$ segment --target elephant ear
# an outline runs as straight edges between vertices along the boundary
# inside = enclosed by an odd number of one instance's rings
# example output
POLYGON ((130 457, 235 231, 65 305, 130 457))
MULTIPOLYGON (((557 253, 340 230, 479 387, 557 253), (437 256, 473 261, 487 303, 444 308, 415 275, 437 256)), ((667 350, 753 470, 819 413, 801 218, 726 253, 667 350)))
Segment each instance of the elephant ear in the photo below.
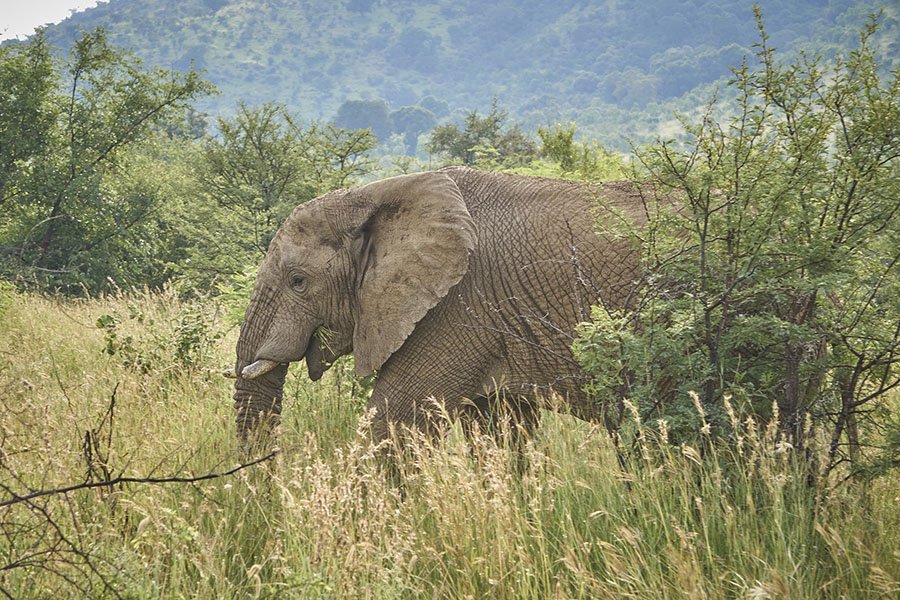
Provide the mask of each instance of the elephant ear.
POLYGON ((366 185, 358 190, 365 217, 359 232, 360 240, 358 294, 358 312, 353 339, 355 368, 358 375, 365 376, 380 368, 404 342, 418 322, 461 280, 468 268, 468 258, 476 243, 475 227, 458 187, 450 177, 441 173, 422 173, 396 177, 366 185))

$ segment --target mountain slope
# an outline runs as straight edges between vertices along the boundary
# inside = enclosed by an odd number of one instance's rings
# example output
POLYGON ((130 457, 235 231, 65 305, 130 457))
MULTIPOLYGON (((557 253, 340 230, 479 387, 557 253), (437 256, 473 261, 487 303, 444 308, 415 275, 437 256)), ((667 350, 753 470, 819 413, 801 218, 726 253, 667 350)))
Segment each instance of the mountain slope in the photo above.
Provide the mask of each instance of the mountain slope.
MULTIPOLYGON (((734 0, 645 0, 637 4, 611 0, 499 0, 489 3, 477 0, 110 0, 48 29, 49 41, 64 48, 70 46, 79 31, 105 26, 114 44, 129 48, 148 63, 184 70, 194 63, 222 92, 200 107, 214 113, 231 111, 239 99, 250 103, 279 101, 306 118, 331 118, 345 99, 384 99, 393 107, 413 104, 428 94, 448 103, 452 109, 487 107, 494 96, 517 118, 531 124, 557 119, 575 119, 592 130, 603 129, 623 111, 658 111, 654 104, 670 101, 700 85, 728 76, 728 67, 739 63, 757 39, 750 3, 734 0)), ((861 21, 879 2, 840 0, 786 0, 763 7, 774 46, 790 49, 815 39, 818 47, 850 45, 861 21)), ((887 28, 896 32, 899 12, 894 2, 886 9, 887 28)))

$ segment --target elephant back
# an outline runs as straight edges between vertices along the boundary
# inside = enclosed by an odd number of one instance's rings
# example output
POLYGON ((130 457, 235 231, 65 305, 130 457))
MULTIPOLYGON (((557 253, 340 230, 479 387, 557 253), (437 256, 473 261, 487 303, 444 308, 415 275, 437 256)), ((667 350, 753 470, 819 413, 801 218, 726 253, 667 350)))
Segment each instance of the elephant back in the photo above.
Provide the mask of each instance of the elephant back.
POLYGON ((631 181, 617 181, 592 184, 510 174, 486 173, 462 167, 452 167, 443 171, 456 182, 474 222, 479 242, 472 264, 472 275, 482 282, 485 272, 509 291, 520 291, 525 298, 530 294, 535 298, 533 310, 546 310, 558 314, 565 322, 587 320, 591 304, 602 304, 610 308, 627 308, 635 294, 639 280, 639 257, 631 234, 647 222, 642 189, 631 181))

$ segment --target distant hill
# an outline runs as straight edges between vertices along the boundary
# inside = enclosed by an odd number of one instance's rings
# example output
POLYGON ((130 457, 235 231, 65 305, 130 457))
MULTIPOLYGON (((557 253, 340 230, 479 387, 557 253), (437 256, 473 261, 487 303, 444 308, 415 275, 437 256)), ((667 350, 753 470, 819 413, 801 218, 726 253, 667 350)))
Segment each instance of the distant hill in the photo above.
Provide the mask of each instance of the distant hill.
MULTIPOLYGON (((252 104, 270 101, 283 103, 305 118, 332 118, 343 101, 354 99, 383 99, 393 108, 411 105, 430 95, 453 110, 488 107, 493 97, 517 119, 530 126, 555 120, 575 120, 583 130, 612 145, 621 145, 625 134, 640 136, 662 130, 673 105, 691 106, 697 99, 678 99, 696 88, 727 76, 757 39, 750 2, 734 0, 594 0, 110 0, 47 29, 49 42, 67 49, 80 31, 104 26, 114 44, 132 49, 146 63, 184 70, 194 63, 222 92, 200 107, 212 113, 231 113, 239 100, 252 104)), ((772 0, 762 4, 772 45, 787 50, 810 45, 825 52, 851 45, 867 14, 883 5, 886 52, 900 55, 900 9, 896 0, 772 0)))

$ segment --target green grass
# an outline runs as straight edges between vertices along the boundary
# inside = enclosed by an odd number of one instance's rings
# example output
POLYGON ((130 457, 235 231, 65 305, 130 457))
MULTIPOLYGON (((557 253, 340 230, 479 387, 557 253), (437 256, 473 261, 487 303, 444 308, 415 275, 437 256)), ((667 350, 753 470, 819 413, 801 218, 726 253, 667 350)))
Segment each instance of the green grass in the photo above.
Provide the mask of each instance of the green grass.
MULTIPOLYGON (((131 484, 51 496, 0 509, 0 593, 15 598, 643 598, 893 598, 900 594, 900 491, 898 472, 864 485, 845 483, 818 497, 795 475, 797 455, 775 441, 774 432, 735 422, 740 442, 705 453, 646 436, 627 471, 619 467, 605 431, 565 416, 546 414, 521 476, 512 471, 507 451, 485 438, 470 450, 456 428, 443 444, 417 444, 402 489, 386 481, 358 424, 364 405, 345 369, 336 369, 315 385, 295 366, 289 375, 278 458, 230 476, 195 484, 131 484)), ((224 331, 214 308, 182 302, 174 293, 125 295, 102 300, 62 302, 0 290, 0 502, 32 490, 53 488, 111 475, 144 476, 196 475, 226 470, 245 460, 233 433, 229 383, 218 374, 231 363, 236 330, 224 331), (95 326, 101 315, 115 315, 115 349, 107 353, 110 331, 95 326), (83 447, 90 432, 90 461, 83 447), (176 354, 188 342, 194 352, 176 354)))

